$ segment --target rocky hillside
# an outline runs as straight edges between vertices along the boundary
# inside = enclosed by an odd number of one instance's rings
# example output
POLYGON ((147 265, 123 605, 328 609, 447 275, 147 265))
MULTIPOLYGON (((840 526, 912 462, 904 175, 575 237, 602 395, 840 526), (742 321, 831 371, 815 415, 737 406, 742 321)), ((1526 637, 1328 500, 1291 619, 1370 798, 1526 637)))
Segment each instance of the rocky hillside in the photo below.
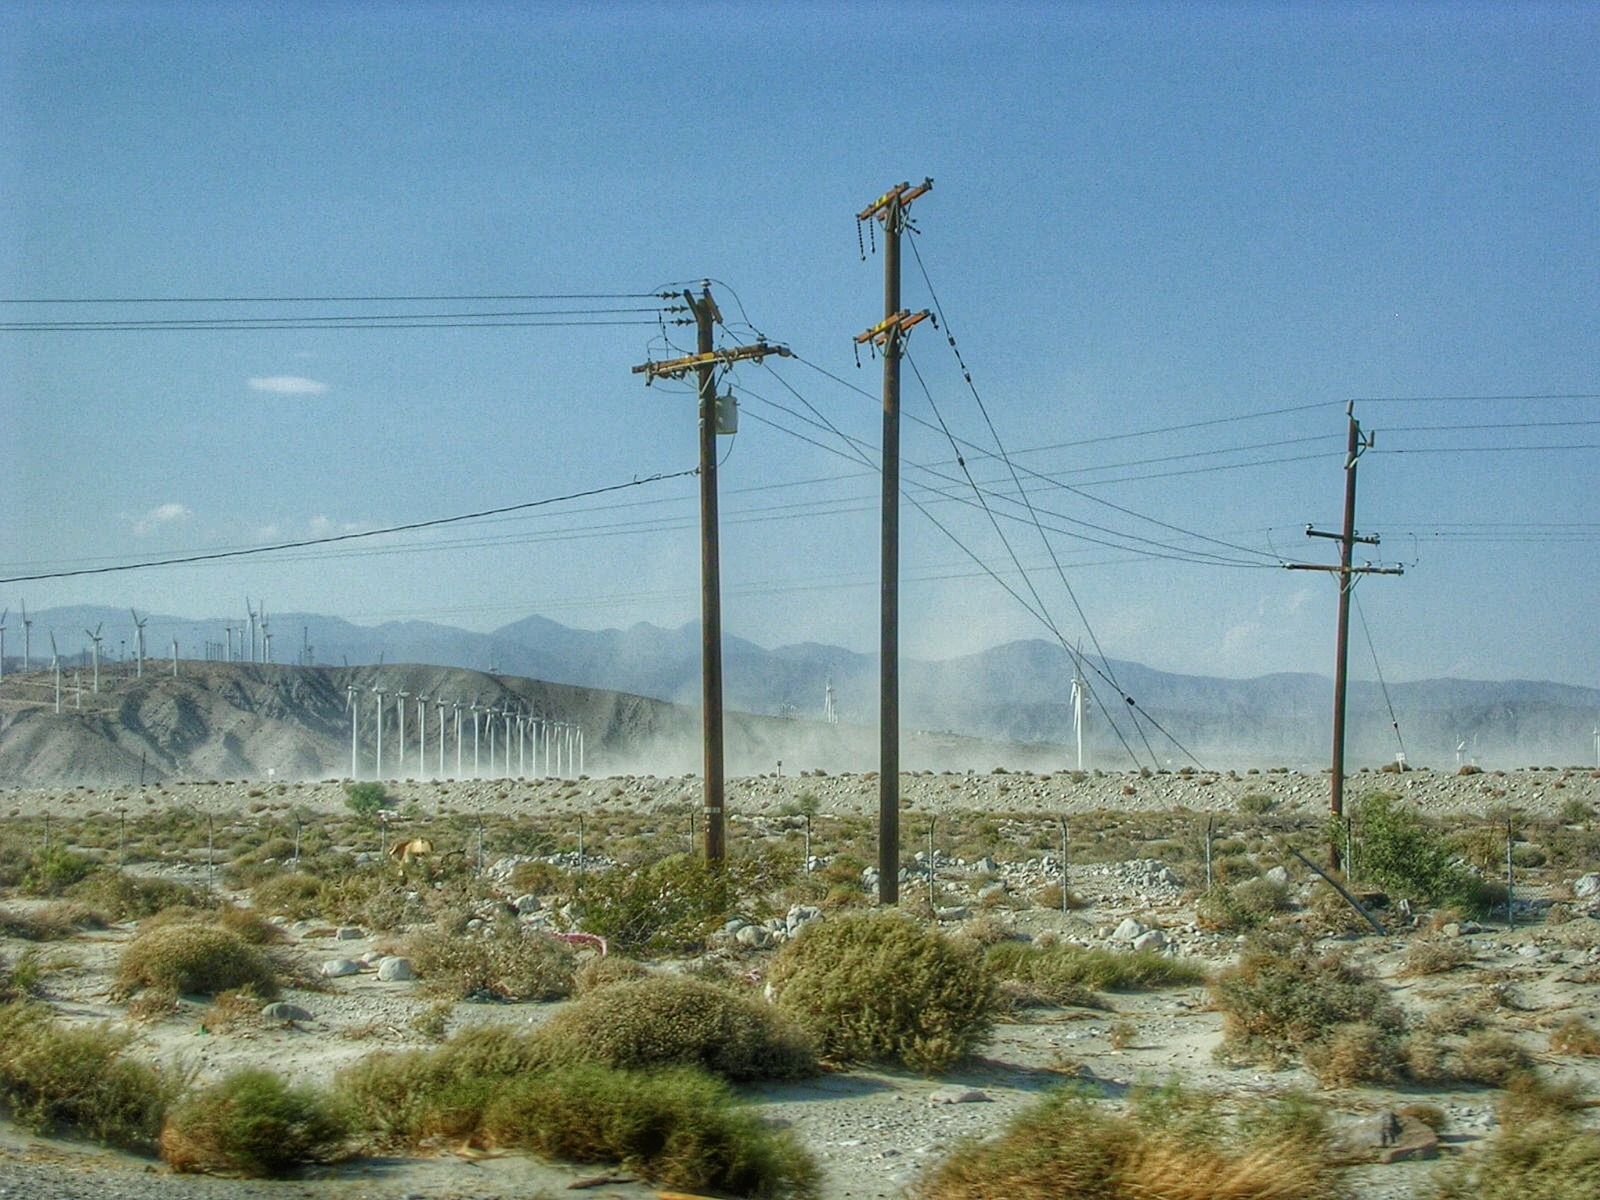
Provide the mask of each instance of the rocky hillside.
MULTIPOLYGON (((176 676, 167 664, 148 663, 141 679, 132 663, 101 664, 99 693, 94 693, 89 670, 63 672, 61 711, 56 713, 53 672, 8 673, 0 685, 0 787, 36 787, 151 783, 164 780, 317 779, 352 775, 351 697, 359 708, 355 753, 357 774, 372 777, 378 738, 376 687, 384 690, 383 778, 433 777, 438 771, 439 698, 447 702, 444 776, 473 775, 474 750, 469 706, 516 709, 546 721, 565 723, 583 729, 583 774, 684 773, 701 769, 699 712, 635 695, 453 668, 409 665, 340 668, 181 661, 176 676), (417 696, 428 696, 426 762, 418 760, 417 696), (401 735, 395 696, 407 692, 405 762, 400 762, 401 735), (453 704, 464 708, 459 758, 453 704)), ((726 722, 726 761, 729 774, 755 774, 778 769, 869 769, 876 756, 876 733, 860 727, 730 713, 726 722)), ((910 770, 1059 765, 1060 751, 1047 746, 1006 747, 951 735, 907 735, 901 756, 910 770)), ((489 737, 486 720, 478 733, 478 776, 546 774, 542 760, 530 768, 521 736, 507 770, 502 723, 495 767, 488 767, 489 737)), ((563 774, 579 774, 575 749, 560 765, 563 774)))

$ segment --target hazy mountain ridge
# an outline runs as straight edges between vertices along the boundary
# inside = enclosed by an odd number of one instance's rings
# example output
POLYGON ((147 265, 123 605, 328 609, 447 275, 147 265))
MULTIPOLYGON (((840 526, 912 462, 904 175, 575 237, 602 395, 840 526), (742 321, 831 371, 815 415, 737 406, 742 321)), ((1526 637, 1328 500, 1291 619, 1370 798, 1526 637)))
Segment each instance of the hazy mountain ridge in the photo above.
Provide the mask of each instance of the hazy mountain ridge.
MULTIPOLYGON (((534 615, 482 635, 431 622, 405 621, 366 627, 315 614, 272 614, 273 659, 291 663, 308 643, 317 663, 427 662, 698 706, 700 698, 700 633, 697 621, 669 630, 641 622, 626 629, 580 630, 534 615)), ((1129 766, 1130 754, 1184 763, 1190 756, 1227 765, 1316 765, 1328 757, 1332 686, 1329 678, 1284 672, 1244 680, 1181 675, 1126 661, 1089 662, 1084 673, 1092 698, 1085 742, 1096 765, 1129 766), (1134 726, 1127 696, 1160 727, 1134 726)), ((1491 681, 1444 678, 1389 685, 1357 680, 1350 684, 1348 745, 1351 762, 1387 762, 1403 747, 1411 760, 1452 766, 1457 755, 1495 766, 1592 762, 1600 690, 1528 680, 1491 681), (1398 738, 1389 713, 1392 704, 1400 729, 1398 738)), ((902 727, 999 741, 1065 744, 1073 742, 1072 658, 1057 644, 1032 638, 941 661, 901 658, 902 727)), ((724 637, 724 694, 730 711, 821 719, 826 687, 832 682, 836 710, 847 725, 875 726, 878 706, 877 656, 808 642, 769 649, 737 637, 724 637)), ((131 657, 132 621, 122 609, 49 609, 34 615, 34 666, 48 663, 38 652, 41 629, 55 627, 63 650, 85 646, 83 630, 104 623, 103 662, 114 646, 131 657)), ((147 654, 154 660, 169 654, 174 635, 185 658, 200 657, 203 642, 223 643, 225 619, 195 621, 150 616, 146 632, 147 654)), ((245 622, 232 617, 234 645, 243 643, 245 622)), ((19 655, 7 653, 8 671, 19 665, 19 655)))

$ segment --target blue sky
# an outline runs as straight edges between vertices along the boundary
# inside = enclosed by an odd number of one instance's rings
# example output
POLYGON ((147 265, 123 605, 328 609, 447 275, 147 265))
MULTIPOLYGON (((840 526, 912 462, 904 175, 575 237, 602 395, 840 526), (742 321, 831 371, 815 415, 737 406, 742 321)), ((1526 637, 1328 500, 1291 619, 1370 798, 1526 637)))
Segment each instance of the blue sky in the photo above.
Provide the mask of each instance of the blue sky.
MULTIPOLYGON (((859 254, 855 213, 893 183, 932 176, 905 259, 904 302, 945 315, 912 333, 905 393, 904 628, 905 653, 942 656, 1021 636, 1059 636, 1169 670, 1231 675, 1331 668, 1336 587, 1326 575, 1282 570, 1282 561, 1334 561, 1335 546, 1303 534, 1340 521, 1346 402, 1377 441, 1360 465, 1358 528, 1384 540, 1358 556, 1407 566, 1358 586, 1357 675, 1545 678, 1590 685, 1600 678, 1596 481, 1600 439, 1600 14, 1591 5, 419 4, 33 4, 0 0, 0 297, 8 301, 196 298, 199 304, 0 305, 0 578, 44 574, 381 528, 609 487, 694 466, 693 396, 629 368, 692 346, 692 330, 650 323, 659 300, 326 303, 321 297, 627 295, 676 290, 709 277, 736 345, 757 329, 799 356, 732 372, 742 423, 721 464, 726 631, 769 645, 810 639, 872 649, 877 621, 876 476, 879 365, 850 340, 882 316, 882 256, 859 254), (641 308, 616 325, 218 331, 17 329, 19 323, 545 311, 641 308), (1028 519, 945 336, 951 333, 1049 540, 1028 519), (956 437, 1006 539, 968 488, 940 422, 956 437), (1029 596, 1012 558, 1026 567, 1047 627, 985 572, 1029 596), (222 305, 222 297, 299 297, 293 304, 222 305)), ((491 628, 534 612, 583 627, 690 621, 698 615, 697 483, 682 477, 455 527, 210 564, 1 584, 0 608, 98 602, 188 616, 238 614, 247 595, 272 609, 491 628)))

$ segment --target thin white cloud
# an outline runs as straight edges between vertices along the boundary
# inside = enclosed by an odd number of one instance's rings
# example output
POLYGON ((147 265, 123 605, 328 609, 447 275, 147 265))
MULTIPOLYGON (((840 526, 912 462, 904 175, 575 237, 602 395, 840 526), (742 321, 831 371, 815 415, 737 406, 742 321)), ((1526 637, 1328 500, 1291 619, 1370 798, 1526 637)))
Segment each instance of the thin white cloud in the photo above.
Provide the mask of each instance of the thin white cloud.
POLYGON ((131 523, 133 531, 137 536, 145 536, 162 527, 172 524, 192 520, 193 514, 184 504, 170 502, 151 509, 139 516, 125 516, 131 523))
POLYGON ((281 375, 280 376, 252 377, 247 381, 250 388, 255 391, 279 395, 318 395, 329 391, 329 385, 323 382, 299 376, 281 375))

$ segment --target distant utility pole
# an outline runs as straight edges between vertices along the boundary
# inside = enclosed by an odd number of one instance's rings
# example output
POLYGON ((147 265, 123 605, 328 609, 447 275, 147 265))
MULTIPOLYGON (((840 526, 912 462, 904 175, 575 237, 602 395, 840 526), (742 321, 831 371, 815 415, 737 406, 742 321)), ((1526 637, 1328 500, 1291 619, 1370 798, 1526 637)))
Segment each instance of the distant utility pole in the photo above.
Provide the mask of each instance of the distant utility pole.
MULTIPOLYGON (((1351 405, 1347 405, 1348 433, 1343 527, 1339 533, 1318 530, 1308 524, 1306 536, 1337 540, 1340 546, 1339 566, 1297 563, 1283 564, 1289 570, 1313 570, 1338 573, 1339 597, 1333 718, 1330 811, 1336 822, 1343 816, 1348 643, 1350 596, 1358 576, 1369 574, 1404 574, 1403 566, 1386 567, 1370 565, 1352 566, 1352 547, 1357 544, 1378 545, 1378 535, 1358 536, 1355 531, 1357 464, 1360 456, 1374 444, 1374 436, 1362 434, 1351 405)), ((1343 864, 1338 836, 1330 838, 1330 864, 1337 869, 1343 864)))
POLYGON ((901 309, 900 266, 900 239, 907 222, 906 211, 911 203, 932 188, 931 178, 919 185, 899 184, 856 215, 859 223, 877 220, 884 228, 885 320, 855 337, 857 346, 870 343, 880 348, 883 360, 883 413, 880 634, 879 904, 898 904, 899 838, 899 723, 898 644, 900 363, 903 340, 910 328, 930 316, 926 310, 913 314, 901 309))
POLYGON ((723 320, 706 283, 698 300, 690 290, 683 293, 697 325, 697 353, 660 363, 649 362, 632 368, 633 373, 644 373, 647 386, 659 377, 679 379, 694 370, 698 380, 699 456, 702 557, 702 654, 704 778, 704 850, 707 864, 719 865, 725 857, 724 786, 724 749, 720 595, 720 567, 716 440, 719 430, 719 410, 715 376, 717 365, 727 366, 742 360, 760 361, 770 354, 789 356, 789 349, 764 342, 719 351, 714 349, 714 327, 723 320))

